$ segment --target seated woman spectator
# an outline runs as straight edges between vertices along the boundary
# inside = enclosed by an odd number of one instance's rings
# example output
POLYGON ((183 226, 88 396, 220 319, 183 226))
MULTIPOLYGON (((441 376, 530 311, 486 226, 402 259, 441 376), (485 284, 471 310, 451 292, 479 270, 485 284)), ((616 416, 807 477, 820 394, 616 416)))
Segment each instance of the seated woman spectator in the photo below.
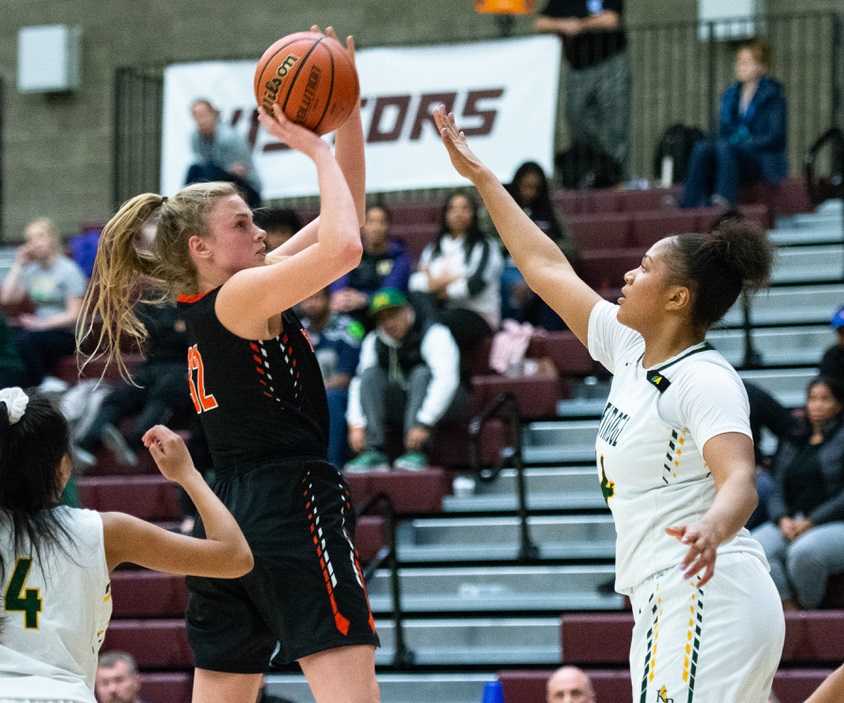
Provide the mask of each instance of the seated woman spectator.
POLYGON ((456 190, 448 197, 442 211, 441 230, 435 241, 427 245, 422 252, 417 271, 410 277, 409 290, 417 294, 413 299, 418 305, 428 307, 422 312, 435 316, 448 327, 462 352, 470 351, 483 339, 492 335, 500 323, 500 279, 503 263, 499 247, 481 231, 479 224, 477 203, 466 190, 456 190))
POLYGON ((726 89, 721 97, 719 134, 716 140, 698 142, 693 150, 681 204, 685 208, 711 205, 728 207, 736 205, 739 186, 761 181, 776 185, 788 175, 788 164, 786 154, 786 100, 782 84, 768 75, 771 53, 769 45, 763 40, 754 40, 741 46, 737 53, 735 66, 737 81, 726 89))
POLYGON ((38 386, 58 360, 75 352, 74 329, 87 283, 84 275, 76 263, 61 253, 58 230, 48 218, 39 218, 29 223, 25 230, 25 243, 18 248, 16 258, 0 289, 0 304, 9 305, 22 302, 28 298, 36 308, 34 314, 22 314, 11 322, 19 328, 15 341, 26 373, 26 385, 38 386))
MULTIPOLYGON (((546 174, 538 163, 529 160, 518 167, 507 189, 529 217, 547 236, 557 243, 570 262, 577 268, 578 253, 573 240, 569 237, 562 220, 551 201, 549 186, 546 174)), ((502 243, 502 250, 506 260, 501 278, 502 298, 502 317, 530 323, 547 329, 563 329, 564 325, 558 316, 532 292, 524 280, 502 243)), ((495 231, 491 224, 486 229, 491 232, 495 231)))
POLYGON ((786 608, 817 608, 823 600, 828 576, 844 571, 844 433, 844 389, 834 380, 820 376, 811 381, 807 390, 805 430, 790 440, 782 440, 774 461, 775 489, 768 501, 769 521, 753 531, 753 536, 762 544, 771 566, 771 572, 786 608))
POLYGON ((354 270, 337 280, 331 287, 331 306, 333 311, 351 315, 367 327, 371 328, 367 312, 372 295, 379 289, 387 287, 396 289, 406 292, 411 271, 411 260, 402 241, 389 238, 389 230, 391 222, 391 213, 384 205, 379 204, 367 207, 363 235, 364 252, 360 265, 354 270))

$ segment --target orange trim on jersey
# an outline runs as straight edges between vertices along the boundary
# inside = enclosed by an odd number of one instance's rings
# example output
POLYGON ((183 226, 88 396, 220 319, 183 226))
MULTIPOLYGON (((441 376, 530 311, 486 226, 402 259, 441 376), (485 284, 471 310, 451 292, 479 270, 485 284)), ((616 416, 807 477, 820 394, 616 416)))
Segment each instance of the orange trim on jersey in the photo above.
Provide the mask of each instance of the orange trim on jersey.
POLYGON ((187 304, 192 304, 198 302, 211 292, 213 289, 201 293, 189 295, 184 294, 177 296, 177 302, 187 304))

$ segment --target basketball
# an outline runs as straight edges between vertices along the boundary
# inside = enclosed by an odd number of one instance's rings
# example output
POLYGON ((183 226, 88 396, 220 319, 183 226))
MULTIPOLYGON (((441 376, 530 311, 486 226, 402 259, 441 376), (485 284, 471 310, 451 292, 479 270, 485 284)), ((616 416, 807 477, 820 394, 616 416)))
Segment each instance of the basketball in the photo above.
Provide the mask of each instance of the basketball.
POLYGON ((356 70, 344 47, 335 39, 316 32, 299 32, 283 37, 272 44, 264 53, 256 65, 254 80, 256 102, 272 115, 272 104, 277 102, 289 119, 319 134, 324 134, 335 130, 343 124, 359 101, 359 84, 356 70))

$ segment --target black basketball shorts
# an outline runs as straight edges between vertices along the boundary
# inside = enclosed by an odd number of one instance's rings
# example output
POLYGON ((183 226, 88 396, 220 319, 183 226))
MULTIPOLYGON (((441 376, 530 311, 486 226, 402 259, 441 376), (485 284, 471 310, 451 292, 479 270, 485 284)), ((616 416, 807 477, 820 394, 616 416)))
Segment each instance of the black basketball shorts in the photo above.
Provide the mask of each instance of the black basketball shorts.
MULTIPOLYGON (((255 566, 252 572, 238 579, 188 577, 187 634, 198 668, 233 673, 263 673, 273 665, 282 665, 321 651, 346 645, 379 645, 357 553, 354 547, 354 514, 347 485, 339 470, 326 462, 312 460, 244 466, 217 472, 211 487, 236 518, 254 554, 255 566)), ((198 520, 195 535, 204 538, 204 529, 198 520)))

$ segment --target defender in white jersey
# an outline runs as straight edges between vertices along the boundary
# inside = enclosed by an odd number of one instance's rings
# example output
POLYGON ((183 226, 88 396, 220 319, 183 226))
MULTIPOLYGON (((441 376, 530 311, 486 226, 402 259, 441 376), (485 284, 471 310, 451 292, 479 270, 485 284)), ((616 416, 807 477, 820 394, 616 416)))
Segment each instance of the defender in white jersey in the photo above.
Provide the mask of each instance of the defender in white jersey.
POLYGON ((235 578, 252 569, 252 554, 236 522, 199 476, 181 439, 167 428, 156 426, 143 439, 164 476, 181 484, 195 504, 202 517, 213 525, 205 541, 174 534, 125 514, 75 509, 57 504, 71 471, 68 426, 62 415, 45 396, 29 395, 19 388, 0 389, 0 578, 3 594, 0 633, 0 702, 40 701, 93 703, 97 655, 112 613, 109 572, 120 563, 129 562, 172 573, 235 578))
POLYGON ((743 527, 756 505, 755 466, 747 397, 736 371, 705 342, 706 331, 728 311, 743 289, 766 284, 773 256, 764 231, 740 218, 725 219, 712 234, 682 234, 660 240, 646 252, 639 267, 626 273, 619 306, 607 302, 579 278, 557 246, 529 220, 490 171, 472 153, 452 117, 440 107, 434 116, 455 169, 475 184, 504 243, 530 286, 557 312, 594 357, 615 375, 596 443, 600 487, 616 521, 617 537, 616 589, 632 598, 635 622, 630 656, 633 700, 642 703, 766 703, 785 637, 782 608, 761 548, 743 527))

